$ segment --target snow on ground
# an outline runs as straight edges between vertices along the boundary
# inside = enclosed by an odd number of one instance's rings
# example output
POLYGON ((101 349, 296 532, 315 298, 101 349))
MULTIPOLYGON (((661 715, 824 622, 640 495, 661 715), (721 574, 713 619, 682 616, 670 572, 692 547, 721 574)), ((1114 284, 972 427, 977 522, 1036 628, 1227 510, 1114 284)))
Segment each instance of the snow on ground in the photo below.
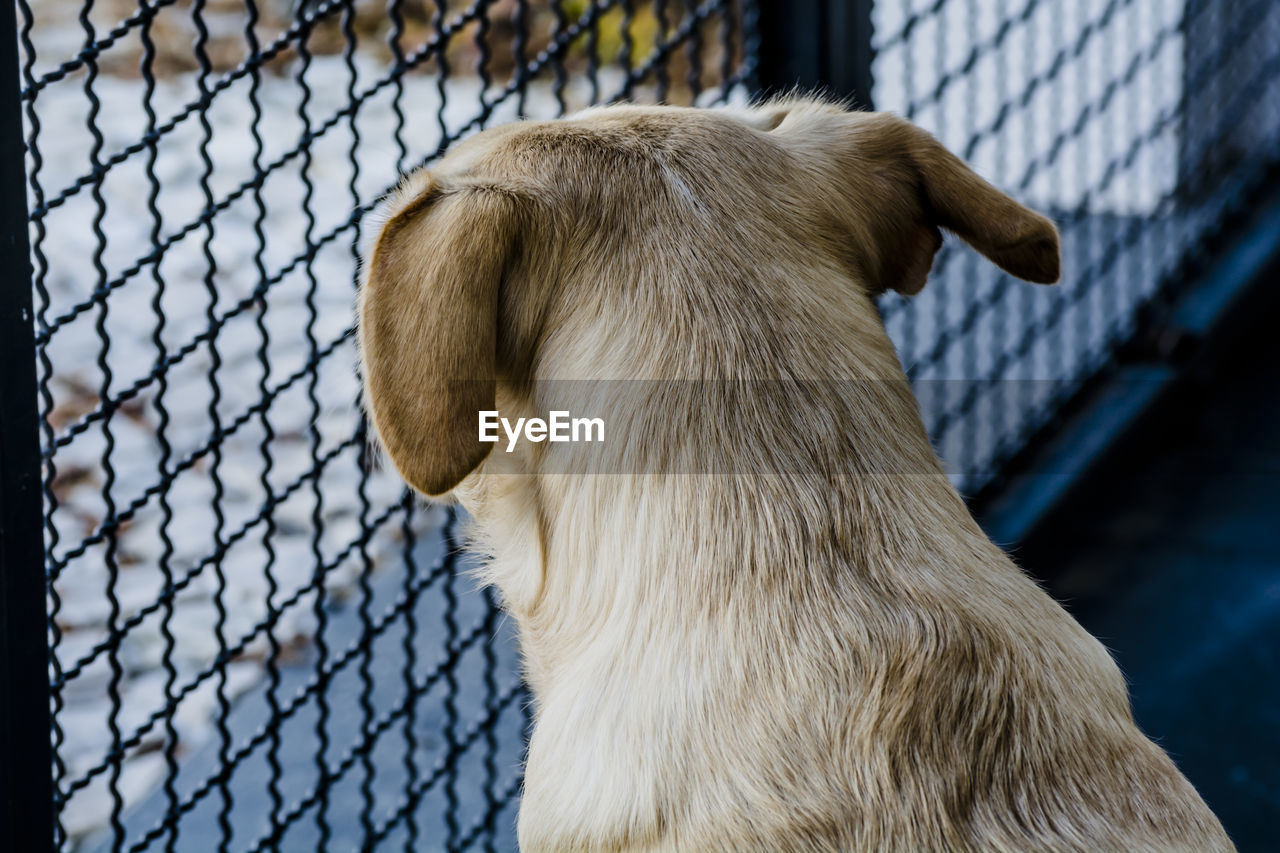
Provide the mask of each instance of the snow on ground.
MULTIPOLYGON (((274 171, 262 186, 264 246, 255 235, 258 208, 252 190, 214 217, 211 240, 201 226, 166 250, 159 265, 128 274, 152 243, 145 151, 112 168, 101 185, 103 242, 93 232, 99 207, 91 190, 82 190, 48 214, 38 247, 46 259, 44 321, 53 324, 105 282, 128 281, 55 331, 45 352, 52 368, 50 419, 59 440, 99 407, 104 362, 113 375, 104 392, 109 399, 143 382, 104 427, 99 420, 57 450, 50 553, 57 566, 58 661, 65 672, 102 641, 107 624, 119 624, 155 601, 164 587, 161 501, 147 490, 160 479, 159 402, 168 410, 169 467, 194 455, 199 461, 174 478, 168 493, 170 566, 176 578, 199 567, 168 620, 179 689, 215 661, 221 643, 252 637, 241 658, 228 667, 227 695, 234 697, 260 680, 267 639, 253 628, 267 616, 265 524, 254 523, 264 502, 262 442, 271 429, 269 490, 278 495, 314 466, 311 427, 316 426, 320 458, 341 449, 319 476, 319 540, 313 543, 315 498, 308 484, 274 507, 271 539, 277 604, 309 586, 316 561, 313 544, 329 563, 361 534, 354 352, 345 335, 352 322, 355 229, 347 225, 353 210, 377 196, 396 180, 398 151, 389 89, 359 112, 356 196, 350 191, 352 131, 345 121, 314 142, 305 168, 313 193, 305 205, 301 157, 274 171), (211 408, 230 435, 217 444, 216 470, 222 486, 220 542, 248 525, 250 530, 223 558, 225 622, 218 626, 218 575, 206 560, 216 550, 211 408), (106 493, 119 509, 144 501, 115 539, 113 584, 105 542, 68 560, 66 556, 107 517, 106 493), (210 327, 209 316, 227 318, 214 339, 195 348, 168 371, 165 390, 148 377, 159 356, 154 335, 172 355, 210 327), (260 284, 259 263, 270 281, 312 242, 336 231, 341 234, 314 256, 269 287, 263 311, 255 303, 235 310, 260 284), (304 369, 314 352, 308 328, 324 356, 313 389, 304 369), (263 389, 279 390, 265 414, 255 410, 263 389), (218 400, 210 385, 213 344, 217 351, 218 400), (107 589, 121 602, 113 620, 107 589), (99 251, 106 276, 94 272, 99 251)), ((49 199, 87 171, 92 136, 84 129, 87 101, 77 81, 44 90, 37 101, 41 165, 36 177, 49 199)), ((112 743, 104 697, 114 678, 105 654, 97 657, 60 692, 64 781, 78 778, 102 759, 112 743)), ((119 648, 121 711, 116 723, 127 737, 165 702, 163 609, 129 630, 119 648)), ((204 210, 200 122, 193 117, 163 139, 156 162, 161 243, 204 210)), ((247 80, 219 96, 207 114, 211 128, 209 189, 215 202, 237 190, 255 171, 247 80)), ((262 164, 273 163, 293 149, 304 130, 295 81, 271 75, 260 86, 262 164)), ((139 81, 102 77, 95 82, 104 160, 146 132, 139 81)), ((405 80, 407 165, 433 152, 440 138, 437 80, 422 75, 405 80)), ((348 102, 348 72, 340 57, 319 57, 306 73, 313 127, 336 113, 348 102)), ((159 752, 164 728, 156 726, 126 759, 120 784, 127 804, 153 787, 165 768, 159 752)), ((184 754, 208 738, 217 704, 214 679, 207 679, 179 704, 175 718, 184 754)), ((75 837, 101 826, 111 806, 103 775, 68 803, 63 818, 75 837)), ((466 78, 447 83, 443 124, 454 132, 475 118, 479 83, 466 78)), ((309 594, 284 611, 273 632, 283 646, 305 644, 314 628, 309 594)), ((163 120, 193 96, 194 80, 183 75, 161 82, 152 105, 163 120)), ((376 471, 365 488, 372 519, 400 499, 403 485, 392 475, 376 471)), ((349 596, 364 564, 357 552, 337 564, 325 579, 330 602, 349 596)), ((398 537, 388 528, 370 541, 374 565, 397 547, 398 537)), ((357 85, 366 89, 384 69, 364 67, 357 85)), ((511 115, 513 106, 503 105, 492 120, 511 115)))

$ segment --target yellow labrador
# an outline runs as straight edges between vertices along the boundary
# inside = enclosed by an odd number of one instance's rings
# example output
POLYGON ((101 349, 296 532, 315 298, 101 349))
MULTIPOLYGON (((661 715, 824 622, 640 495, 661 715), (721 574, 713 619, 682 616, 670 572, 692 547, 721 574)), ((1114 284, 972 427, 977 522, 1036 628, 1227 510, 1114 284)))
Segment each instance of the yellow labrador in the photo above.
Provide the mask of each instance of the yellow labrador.
POLYGON ((418 492, 458 498, 474 518, 474 540, 490 557, 487 575, 518 624, 536 711, 518 830, 524 850, 1230 851, 1219 822, 1165 754, 1135 728, 1121 675, 1106 651, 985 537, 940 468, 872 298, 888 288, 911 294, 922 288, 946 228, 1014 276, 1049 284, 1060 274, 1055 226, 990 186, 924 132, 893 115, 851 112, 815 100, 793 99, 735 111, 623 106, 592 109, 564 121, 514 123, 472 137, 387 199, 367 249, 359 331, 368 411, 390 460, 418 492), (574 467, 567 444, 480 441, 477 418, 545 415, 553 380, 616 380, 619 388, 580 395, 604 423, 615 469, 574 467))

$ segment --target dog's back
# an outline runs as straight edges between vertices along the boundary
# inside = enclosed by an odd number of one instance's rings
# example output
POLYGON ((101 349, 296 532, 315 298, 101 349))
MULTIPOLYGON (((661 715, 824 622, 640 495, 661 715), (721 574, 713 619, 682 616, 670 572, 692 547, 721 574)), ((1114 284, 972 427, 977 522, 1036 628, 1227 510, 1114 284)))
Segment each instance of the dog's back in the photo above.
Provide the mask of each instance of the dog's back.
POLYGON ((938 465, 871 297, 886 289, 919 290, 946 227, 1015 275, 1041 282, 1058 277, 1054 227, 988 186, 923 133, 897 119, 795 100, 735 113, 609 107, 570 121, 510 126, 472 139, 393 199, 372 247, 362 299, 361 341, 370 413, 393 462, 419 491, 456 494, 474 515, 477 543, 493 556, 487 573, 518 622, 537 709, 520 820, 521 845, 529 850, 1230 850, 1230 842, 1193 789, 1132 723, 1124 683, 1105 650, 983 536, 938 465), (543 415, 569 399, 591 404, 616 438, 603 448, 528 443, 500 455, 476 440, 476 411, 543 415))

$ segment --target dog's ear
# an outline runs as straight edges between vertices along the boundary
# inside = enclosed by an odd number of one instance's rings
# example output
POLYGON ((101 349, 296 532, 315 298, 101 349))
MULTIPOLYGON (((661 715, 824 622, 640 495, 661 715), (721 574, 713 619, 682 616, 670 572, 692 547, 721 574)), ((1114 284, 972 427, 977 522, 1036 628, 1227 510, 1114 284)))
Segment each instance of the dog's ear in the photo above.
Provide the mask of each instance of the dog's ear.
POLYGON ((1009 274, 1034 283, 1049 284, 1056 282, 1060 274, 1059 237, 1052 221, 1015 201, 976 174, 929 133, 900 118, 885 115, 881 131, 890 137, 892 154, 905 157, 915 177, 924 219, 910 226, 915 229, 903 239, 915 243, 915 251, 903 254, 898 289, 910 296, 919 291, 927 277, 933 254, 942 245, 937 228, 952 231, 1009 274))
POLYGON ((366 276, 359 300, 359 337, 366 405, 376 432, 399 473, 414 488, 433 497, 448 492, 481 463, 493 445, 478 441, 478 411, 495 409, 496 328, 500 285, 516 245, 517 220, 510 195, 485 186, 444 189, 430 178, 426 187, 407 201, 399 201, 366 257, 366 276))

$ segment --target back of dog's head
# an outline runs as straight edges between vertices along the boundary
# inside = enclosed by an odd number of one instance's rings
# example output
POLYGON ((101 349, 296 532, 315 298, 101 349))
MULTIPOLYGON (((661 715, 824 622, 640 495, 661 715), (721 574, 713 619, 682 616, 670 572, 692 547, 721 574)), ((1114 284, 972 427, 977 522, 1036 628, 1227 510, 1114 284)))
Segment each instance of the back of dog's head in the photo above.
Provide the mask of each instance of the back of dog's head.
POLYGON ((592 109, 563 121, 518 123, 489 130, 458 145, 432 170, 411 175, 383 206, 384 225, 372 231, 361 298, 361 350, 369 411, 388 454, 409 483, 426 494, 445 494, 481 463, 493 445, 477 441, 476 413, 493 407, 498 387, 551 379, 892 378, 897 367, 870 298, 890 288, 911 295, 923 286, 944 229, 954 232, 1009 273, 1039 283, 1058 277, 1058 241, 1052 224, 987 184, 925 132, 892 115, 850 112, 815 100, 789 100, 734 111, 622 106, 592 109))

